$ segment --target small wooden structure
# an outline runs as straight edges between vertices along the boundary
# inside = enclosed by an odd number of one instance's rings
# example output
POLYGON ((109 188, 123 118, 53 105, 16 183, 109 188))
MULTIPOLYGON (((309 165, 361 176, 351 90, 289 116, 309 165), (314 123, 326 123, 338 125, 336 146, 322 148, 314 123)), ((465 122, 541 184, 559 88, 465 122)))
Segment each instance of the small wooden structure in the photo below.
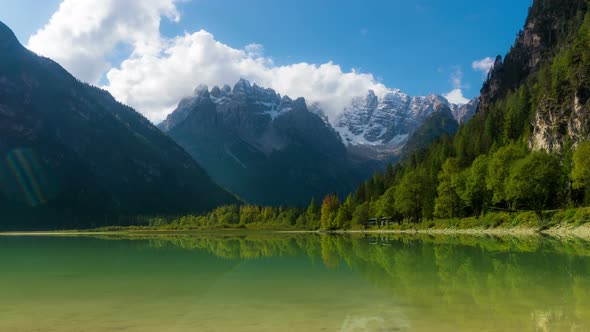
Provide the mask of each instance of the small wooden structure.
POLYGON ((370 226, 374 226, 383 227, 388 225, 392 225, 396 223, 392 217, 384 217, 380 218, 372 218, 366 221, 360 223, 366 227, 370 226))

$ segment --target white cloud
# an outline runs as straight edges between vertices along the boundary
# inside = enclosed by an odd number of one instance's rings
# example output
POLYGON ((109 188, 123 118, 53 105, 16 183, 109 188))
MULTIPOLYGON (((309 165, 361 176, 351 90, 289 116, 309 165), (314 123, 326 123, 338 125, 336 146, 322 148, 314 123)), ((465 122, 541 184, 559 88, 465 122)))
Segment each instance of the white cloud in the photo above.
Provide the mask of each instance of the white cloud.
POLYGON ((462 89, 455 89, 443 96, 450 102, 454 104, 458 104, 461 105, 466 104, 470 101, 468 98, 464 97, 462 89))
POLYGON ((450 102, 456 104, 467 104, 470 100, 463 95, 463 90, 466 86, 462 84, 463 73, 460 66, 456 66, 450 76, 450 81, 453 86, 453 90, 443 96, 450 102))
POLYGON ((496 61, 494 59, 490 57, 486 57, 486 58, 479 60, 474 61, 472 64, 472 69, 478 71, 482 72, 486 76, 496 61))
POLYGON ((454 66, 452 72, 450 76, 450 81, 455 89, 460 89, 464 87, 462 83, 463 75, 463 74, 462 70, 460 66, 454 66))
MULTIPOLYGON (((181 19, 176 3, 184 0, 64 0, 47 25, 30 38, 28 45, 30 49, 56 60, 77 77, 90 83, 105 82, 104 88, 111 92, 118 100, 135 108, 154 122, 158 122, 174 109, 180 99, 191 94, 195 86, 205 84, 210 86, 236 83, 239 78, 245 78, 262 86, 272 88, 283 94, 294 98, 303 96, 310 102, 319 102, 330 118, 335 120, 337 115, 350 103, 352 97, 363 95, 371 88, 379 95, 388 89, 372 75, 359 72, 355 70, 346 71, 332 62, 321 64, 298 63, 280 66, 275 65, 270 57, 265 56, 263 45, 251 44, 241 49, 231 47, 216 40, 212 34, 203 30, 170 38, 163 37, 160 33, 160 24, 163 17, 177 22, 181 19), (108 59, 119 45, 129 46, 131 50, 130 56, 119 64, 110 64, 108 59)), ((453 103, 464 103, 468 101, 463 95, 461 82, 462 74, 459 67, 450 79, 454 89, 445 96, 453 103)))
POLYGON ((304 96, 311 102, 319 102, 325 109, 329 116, 340 112, 350 101, 353 96, 366 93, 370 89, 383 92, 386 88, 377 82, 372 75, 359 73, 355 71, 345 72, 337 65, 330 63, 319 65, 300 63, 283 66, 274 66, 272 60, 262 55, 262 47, 258 45, 249 45, 243 50, 235 49, 216 40, 212 34, 202 30, 195 33, 177 37, 167 42, 158 54, 135 55, 123 62, 120 67, 111 69, 107 74, 109 84, 105 87, 119 100, 136 108, 153 121, 162 120, 170 111, 174 109, 181 98, 191 94, 194 87, 200 83, 210 86, 236 83, 242 77, 265 87, 270 87, 282 94, 294 97, 304 96))
POLYGON ((370 88, 378 92, 387 89, 370 74, 362 74, 353 70, 346 72, 331 62, 319 65, 303 63, 275 67, 271 58, 265 57, 263 45, 251 44, 242 49, 235 49, 216 40, 213 35, 203 30, 171 38, 164 38, 160 33, 160 19, 166 17, 179 22, 180 16, 175 4, 181 0, 63 0, 58 10, 53 15, 49 23, 29 39, 28 48, 56 60, 77 77, 95 85, 106 75, 105 86, 118 100, 135 108, 154 122, 158 122, 174 109, 181 98, 191 94, 194 87, 200 84, 213 85, 233 84, 243 77, 262 86, 273 88, 280 93, 295 98, 303 95, 308 101, 321 103, 329 116, 341 112, 354 96, 365 94, 370 88), (115 67, 107 60, 118 45, 131 45, 131 55, 119 65, 115 67))
POLYGON ((264 52, 264 48, 263 45, 255 43, 254 43, 246 46, 244 49, 249 56, 255 57, 259 57, 263 56, 264 52))
POLYGON ((91 83, 96 83, 111 66, 107 59, 117 45, 121 43, 132 45, 134 53, 141 54, 157 53, 161 47, 161 40, 159 31, 160 21, 163 16, 175 21, 179 20, 179 14, 173 0, 64 0, 46 25, 29 39, 27 47, 34 51, 57 61, 78 78, 91 83))

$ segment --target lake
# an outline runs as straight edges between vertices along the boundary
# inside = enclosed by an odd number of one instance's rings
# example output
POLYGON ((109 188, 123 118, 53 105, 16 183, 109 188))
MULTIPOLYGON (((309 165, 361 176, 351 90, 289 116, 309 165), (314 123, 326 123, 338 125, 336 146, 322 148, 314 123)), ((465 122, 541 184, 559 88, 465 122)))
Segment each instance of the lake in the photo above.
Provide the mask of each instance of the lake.
POLYGON ((0 236, 0 331, 391 331, 590 331, 590 243, 573 239, 560 241, 538 237, 503 238, 458 236, 366 235, 337 236, 312 234, 221 234, 185 236, 144 236, 126 237, 0 236))

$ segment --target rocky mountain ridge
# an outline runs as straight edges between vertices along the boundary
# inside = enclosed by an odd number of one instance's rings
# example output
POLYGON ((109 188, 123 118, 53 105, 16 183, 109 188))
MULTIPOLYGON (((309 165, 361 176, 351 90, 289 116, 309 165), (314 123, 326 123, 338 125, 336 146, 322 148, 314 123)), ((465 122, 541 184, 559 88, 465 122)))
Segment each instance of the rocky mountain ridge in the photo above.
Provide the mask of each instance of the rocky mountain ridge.
MULTIPOLYGON (((465 105, 452 105, 443 96, 411 97, 398 90, 392 90, 378 97, 372 90, 364 97, 354 98, 350 107, 344 110, 336 122, 328 118, 319 104, 306 102, 304 98, 292 99, 242 79, 233 86, 214 87, 198 86, 190 97, 182 99, 175 110, 157 127, 166 132, 191 154, 212 175, 215 180, 250 202, 265 204, 279 204, 274 185, 285 186, 285 179, 294 189, 288 203, 303 204, 311 197, 322 197, 326 194, 334 191, 346 194, 355 185, 375 171, 384 169, 387 163, 395 162, 405 152, 403 148, 410 137, 434 114, 442 108, 448 109, 452 121, 458 126, 458 121, 454 117, 464 121, 474 114, 478 104, 477 99, 465 105), (295 158, 296 162, 288 165, 283 162, 295 158), (286 156, 289 150, 295 155, 286 156)), ((417 141, 422 137, 430 142, 434 138, 430 135, 423 134, 413 137, 413 146, 425 146, 417 141)), ((437 130, 435 135, 442 134, 446 130, 437 130)))
POLYGON ((282 204, 307 204, 312 197, 321 197, 330 192, 347 193, 365 177, 369 174, 365 167, 359 167, 355 160, 351 159, 337 132, 318 115, 309 111, 303 98, 293 99, 277 94, 274 90, 263 88, 242 79, 232 89, 228 86, 208 88, 202 85, 195 90, 194 95, 181 101, 176 109, 159 126, 180 144, 211 174, 214 179, 251 203, 275 205, 282 204))
POLYGON ((587 13, 589 8, 588 2, 584 0, 535 0, 530 8, 524 28, 520 31, 512 48, 504 58, 498 56, 486 82, 481 91, 481 109, 486 114, 492 111, 494 104, 520 93, 519 99, 526 103, 521 107, 530 113, 530 133, 528 137, 528 144, 530 149, 560 152, 571 143, 576 144, 590 137, 590 130, 588 126, 590 122, 588 101, 590 95, 587 53, 590 46, 590 18, 587 13))
POLYGON ((413 97, 398 90, 389 90, 378 96, 371 89, 366 96, 353 98, 352 102, 336 120, 335 128, 340 134, 345 145, 361 145, 378 146, 395 150, 404 146, 409 136, 420 127, 429 116, 441 105, 447 106, 451 111, 458 122, 464 122, 474 115, 478 105, 477 98, 464 105, 451 104, 447 99, 442 96, 434 94, 422 97, 413 97))

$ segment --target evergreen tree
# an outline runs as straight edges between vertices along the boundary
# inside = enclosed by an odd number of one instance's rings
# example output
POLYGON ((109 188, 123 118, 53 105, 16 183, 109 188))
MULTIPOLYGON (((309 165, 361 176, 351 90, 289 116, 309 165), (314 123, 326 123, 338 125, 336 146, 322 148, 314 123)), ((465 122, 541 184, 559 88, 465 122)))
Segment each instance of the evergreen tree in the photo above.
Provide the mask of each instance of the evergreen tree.
POLYGON ((580 144, 574 151, 573 158, 573 167, 571 176, 573 183, 573 189, 585 189, 586 193, 586 204, 590 198, 590 142, 585 142, 580 144))
POLYGON ((370 219, 370 211, 369 202, 365 202, 356 206, 354 210, 353 215, 352 221, 353 225, 360 225, 366 222, 370 219))
POLYGON ((315 197, 313 198, 312 198, 310 203, 306 211, 305 215, 305 219, 307 224, 310 229, 316 229, 320 227, 320 207, 317 205, 315 197))
POLYGON ((470 168, 464 172, 464 187, 460 195, 466 205, 472 208, 476 217, 479 217, 484 210, 489 201, 489 192, 487 188, 486 179, 488 171, 488 159, 486 155, 481 155, 475 159, 470 168))
POLYGON ((380 197, 376 203, 376 210, 377 212, 376 217, 396 218, 398 213, 395 207, 395 195, 396 187, 392 186, 380 197))
POLYGON ((427 177, 423 170, 408 169, 402 178, 395 192, 395 201, 394 206, 405 218, 409 219, 413 222, 420 222, 423 217, 423 209, 425 202, 426 193, 429 189, 426 181, 427 177))
POLYGON ((559 160, 555 157, 545 152, 536 151, 531 153, 523 159, 516 162, 513 166, 510 173, 510 177, 506 187, 507 195, 514 203, 533 210, 541 219, 543 209, 547 208, 552 201, 557 201, 556 196, 561 191, 560 170, 559 160))
POLYGON ((512 166, 517 160, 522 159, 526 155, 524 150, 514 143, 497 150, 489 159, 489 164, 486 181, 487 189, 493 193, 492 198, 492 204, 498 204, 503 203, 508 204, 508 199, 506 194, 505 185, 510 174, 510 170, 512 166))
POLYGON ((442 218, 453 218, 457 217, 461 210, 462 206, 462 201, 459 195, 459 181, 460 167, 457 159, 449 158, 443 165, 438 177, 439 181, 439 184, 437 189, 438 195, 435 202, 435 216, 442 218))
POLYGON ((345 201, 340 207, 337 214, 335 222, 335 228, 340 229, 344 229, 349 228, 351 224, 353 211, 352 197, 350 194, 345 201))
POLYGON ((326 196, 323 201, 321 209, 321 225, 322 229, 327 230, 331 230, 336 229, 337 225, 336 224, 336 219, 338 211, 340 204, 337 194, 332 194, 326 196))

